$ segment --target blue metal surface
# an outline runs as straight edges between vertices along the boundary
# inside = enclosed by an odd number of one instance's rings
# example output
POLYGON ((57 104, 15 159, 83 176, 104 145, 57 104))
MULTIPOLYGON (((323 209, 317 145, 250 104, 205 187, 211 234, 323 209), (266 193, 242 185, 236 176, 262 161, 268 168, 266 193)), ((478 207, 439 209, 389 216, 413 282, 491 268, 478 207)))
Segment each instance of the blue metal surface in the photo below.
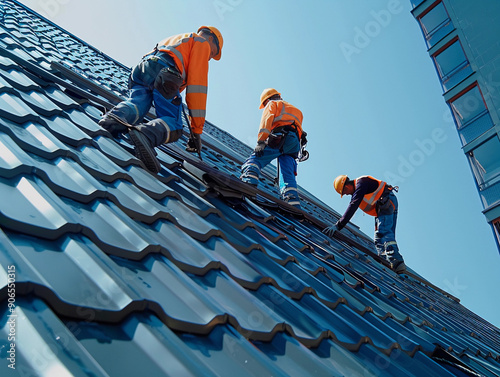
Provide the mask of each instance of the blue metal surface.
MULTIPOLYGON (((19 375, 168 376, 272 375, 277 376, 447 376, 456 375, 457 361, 481 374, 495 377, 500 369, 500 331, 447 296, 410 277, 396 275, 363 250, 374 246, 353 224, 346 233, 359 247, 325 237, 317 226, 285 211, 271 201, 216 194, 202 178, 203 171, 183 161, 191 156, 183 151, 186 138, 157 152, 163 169, 156 177, 144 170, 126 137, 115 140, 96 123, 102 111, 94 100, 109 101, 102 95, 76 98, 63 85, 86 86, 64 77, 66 84, 54 82, 52 59, 73 68, 79 75, 120 95, 126 94, 127 69, 14 1, 0 2, 0 49, 13 58, 0 57, 0 196, 5 199, 0 206, 0 301, 7 302, 9 265, 16 268, 17 353, 16 359, 19 375), (22 65, 28 60, 42 70, 43 78, 22 65), (445 350, 452 361, 433 356, 437 350, 445 350)), ((203 162, 236 178, 250 148, 211 124, 207 124, 203 162)), ((307 191, 301 190, 305 211, 328 223, 339 217, 307 191)), ((11 372, 7 367, 9 325, 5 305, 0 306, 0 375, 11 372)), ((275 172, 270 168, 264 172, 263 193, 279 196, 271 181, 275 172)))

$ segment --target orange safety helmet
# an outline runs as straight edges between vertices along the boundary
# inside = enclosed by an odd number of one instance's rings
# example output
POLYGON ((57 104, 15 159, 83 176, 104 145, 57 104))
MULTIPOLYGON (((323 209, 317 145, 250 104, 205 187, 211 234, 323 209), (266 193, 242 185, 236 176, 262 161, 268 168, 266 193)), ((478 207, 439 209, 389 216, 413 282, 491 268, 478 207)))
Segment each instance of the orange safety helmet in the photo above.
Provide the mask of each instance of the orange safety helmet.
POLYGON ((216 28, 212 26, 200 26, 197 32, 198 33, 203 29, 208 29, 215 36, 216 42, 218 48, 218 52, 216 56, 212 59, 219 60, 220 61, 223 44, 223 38, 219 30, 216 28))
POLYGON ((260 105, 259 109, 263 109, 264 107, 264 102, 271 97, 275 95, 281 95, 276 89, 272 88, 266 88, 262 93, 260 97, 260 105))
POLYGON ((338 175, 340 176, 336 177, 333 184, 335 189, 341 196, 342 197, 343 195, 343 191, 345 184, 348 179, 348 176, 346 175, 338 175))

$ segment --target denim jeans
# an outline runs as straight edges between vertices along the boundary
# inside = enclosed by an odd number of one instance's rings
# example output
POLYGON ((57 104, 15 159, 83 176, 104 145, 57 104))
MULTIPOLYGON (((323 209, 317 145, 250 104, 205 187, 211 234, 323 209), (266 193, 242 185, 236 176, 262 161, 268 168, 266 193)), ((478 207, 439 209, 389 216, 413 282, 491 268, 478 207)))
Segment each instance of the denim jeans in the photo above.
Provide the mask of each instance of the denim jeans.
POLYGON ((375 237, 374 235, 375 246, 379 255, 384 257, 391 263, 397 260, 404 260, 399 252, 399 249, 395 239, 395 234, 398 210, 398 202, 395 194, 391 192, 388 199, 393 204, 388 206, 388 209, 377 211, 377 216, 375 219, 375 237))
POLYGON ((149 55, 143 58, 141 62, 132 69, 129 88, 130 90, 128 99, 120 103, 111 110, 111 113, 123 119, 130 124, 134 125, 141 121, 148 112, 154 102, 157 118, 150 122, 150 128, 148 124, 140 127, 155 147, 167 141, 175 141, 169 138, 169 132, 177 130, 182 130, 183 126, 182 121, 182 100, 179 91, 174 99, 167 99, 161 95, 159 91, 154 88, 154 82, 161 69, 169 66, 175 67, 173 60, 170 56, 160 53, 162 55, 149 55))
POLYGON ((278 162, 280 169, 280 174, 279 185, 282 198, 290 204, 300 208, 300 203, 298 193, 296 180, 297 170, 297 164, 296 160, 300 147, 300 143, 296 133, 290 132, 286 137, 281 151, 277 148, 272 148, 268 146, 264 148, 262 156, 256 156, 254 151, 241 167, 242 173, 240 179, 243 181, 257 186, 261 170, 276 158, 278 162))

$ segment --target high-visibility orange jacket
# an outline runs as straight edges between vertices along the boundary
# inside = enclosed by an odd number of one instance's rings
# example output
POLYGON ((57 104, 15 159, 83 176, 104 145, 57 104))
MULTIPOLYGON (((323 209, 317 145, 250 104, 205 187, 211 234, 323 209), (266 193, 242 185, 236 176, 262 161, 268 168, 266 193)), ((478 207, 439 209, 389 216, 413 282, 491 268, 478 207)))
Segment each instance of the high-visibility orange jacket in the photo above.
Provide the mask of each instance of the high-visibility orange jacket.
POLYGON ((208 87, 208 73, 211 50, 209 42, 195 33, 181 34, 167 38, 158 43, 158 50, 163 51, 172 56, 184 82, 179 91, 186 89, 186 101, 191 118, 191 124, 193 132, 198 134, 202 133, 206 115, 206 106, 208 87))
POLYGON ((303 117, 302 113, 299 109, 287 102, 282 100, 270 100, 264 108, 260 124, 258 136, 258 142, 262 142, 266 140, 273 129, 283 126, 290 125, 294 123, 296 124, 299 140, 302 135, 302 123, 303 117))
POLYGON ((339 220, 338 225, 342 228, 346 226, 359 207, 361 209, 366 213, 373 216, 377 216, 376 209, 376 203, 382 196, 387 185, 386 183, 373 177, 364 175, 354 180, 354 191, 350 203, 343 216, 339 220))
POLYGON ((355 188, 356 186, 356 182, 361 178, 366 177, 378 182, 378 186, 374 191, 363 196, 361 203, 359 204, 359 208, 369 215, 373 216, 377 216, 376 207, 376 203, 381 197, 383 193, 386 186, 386 182, 377 179, 370 176, 364 176, 354 180, 355 188))

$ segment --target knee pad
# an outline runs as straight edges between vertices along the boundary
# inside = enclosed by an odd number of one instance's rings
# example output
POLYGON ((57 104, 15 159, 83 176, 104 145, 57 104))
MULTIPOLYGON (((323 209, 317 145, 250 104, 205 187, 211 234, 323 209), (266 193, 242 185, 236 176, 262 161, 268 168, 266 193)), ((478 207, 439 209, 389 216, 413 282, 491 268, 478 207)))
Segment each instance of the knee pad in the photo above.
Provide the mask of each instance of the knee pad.
POLYGON ((182 135, 183 131, 182 129, 174 129, 176 130, 172 130, 168 131, 167 138, 165 142, 165 143, 169 143, 177 141, 182 135))

